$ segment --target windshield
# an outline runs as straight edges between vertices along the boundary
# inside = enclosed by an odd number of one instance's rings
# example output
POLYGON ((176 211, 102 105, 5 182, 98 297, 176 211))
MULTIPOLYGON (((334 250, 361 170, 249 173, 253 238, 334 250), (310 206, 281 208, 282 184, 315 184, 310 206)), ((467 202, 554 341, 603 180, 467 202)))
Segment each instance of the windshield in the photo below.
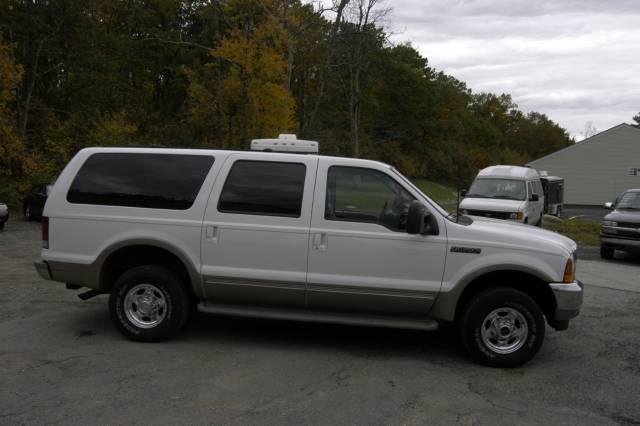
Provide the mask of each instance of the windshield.
POLYGON ((507 179, 501 179, 481 178, 474 181, 466 196, 468 198, 483 198, 502 199, 522 201, 526 199, 526 189, 524 181, 507 179))
POLYGON ((640 210, 640 192, 626 192, 621 195, 616 205, 616 209, 625 209, 640 210))

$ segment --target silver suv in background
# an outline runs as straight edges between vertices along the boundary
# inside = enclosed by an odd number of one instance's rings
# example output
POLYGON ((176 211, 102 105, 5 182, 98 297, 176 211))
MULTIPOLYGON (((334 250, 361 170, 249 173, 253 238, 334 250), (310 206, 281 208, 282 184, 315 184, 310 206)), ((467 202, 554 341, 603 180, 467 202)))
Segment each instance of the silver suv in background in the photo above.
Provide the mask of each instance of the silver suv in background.
POLYGON ((613 259, 616 250, 627 251, 640 251, 640 189, 629 189, 624 192, 613 202, 609 202, 605 203, 605 208, 613 210, 603 218, 601 236, 600 254, 603 259, 613 259))
POLYGON ((184 325, 194 305, 203 313, 434 330, 444 323, 455 323, 465 346, 476 360, 494 366, 515 366, 530 360, 542 345, 547 324, 562 331, 580 311, 583 286, 575 279, 576 243, 560 235, 517 224, 450 215, 391 166, 378 162, 359 159, 265 152, 134 148, 91 148, 80 151, 64 169, 47 200, 44 211, 42 260, 35 263, 41 277, 66 283, 68 288, 89 287, 82 299, 108 292, 110 312, 116 325, 126 337, 141 341, 159 341, 175 335, 184 325))

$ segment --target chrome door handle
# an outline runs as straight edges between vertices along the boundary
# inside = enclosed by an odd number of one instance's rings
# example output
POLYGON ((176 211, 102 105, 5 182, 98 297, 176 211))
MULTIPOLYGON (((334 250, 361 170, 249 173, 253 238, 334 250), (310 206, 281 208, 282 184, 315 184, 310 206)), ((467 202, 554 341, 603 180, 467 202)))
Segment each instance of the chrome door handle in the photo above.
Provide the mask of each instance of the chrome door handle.
POLYGON ((215 243, 219 242, 218 241, 219 233, 219 227, 217 226, 207 226, 206 228, 205 235, 206 239, 215 243))
POLYGON ((327 249, 328 238, 326 233, 315 233, 313 239, 313 247, 315 250, 322 251, 326 251, 327 249))

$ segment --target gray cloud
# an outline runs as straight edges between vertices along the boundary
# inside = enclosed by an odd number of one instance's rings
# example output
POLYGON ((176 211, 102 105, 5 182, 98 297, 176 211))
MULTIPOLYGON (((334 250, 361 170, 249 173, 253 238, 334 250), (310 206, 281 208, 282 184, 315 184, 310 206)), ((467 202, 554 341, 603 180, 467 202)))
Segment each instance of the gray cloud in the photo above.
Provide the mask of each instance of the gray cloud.
POLYGON ((588 120, 601 130, 623 122, 630 122, 632 116, 640 110, 640 57, 636 54, 640 41, 640 11, 637 0, 536 0, 396 0, 385 4, 394 8, 389 25, 395 42, 409 41, 428 58, 431 65, 467 82, 473 90, 512 94, 515 102, 525 111, 534 110, 545 113, 578 138, 588 120))

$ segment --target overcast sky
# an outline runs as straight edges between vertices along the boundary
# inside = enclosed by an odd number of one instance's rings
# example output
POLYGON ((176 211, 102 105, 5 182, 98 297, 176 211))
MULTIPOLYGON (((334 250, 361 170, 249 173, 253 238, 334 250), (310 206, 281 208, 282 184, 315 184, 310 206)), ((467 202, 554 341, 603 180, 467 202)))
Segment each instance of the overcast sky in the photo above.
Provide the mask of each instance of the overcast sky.
POLYGON ((386 0, 383 5, 393 9, 387 23, 387 30, 394 32, 393 42, 408 41, 429 59, 430 65, 466 82, 474 92, 511 93, 516 104, 525 112, 533 110, 544 113, 569 131, 572 136, 581 140, 587 121, 601 131, 623 122, 631 123, 634 115, 640 111, 640 0, 386 0))

